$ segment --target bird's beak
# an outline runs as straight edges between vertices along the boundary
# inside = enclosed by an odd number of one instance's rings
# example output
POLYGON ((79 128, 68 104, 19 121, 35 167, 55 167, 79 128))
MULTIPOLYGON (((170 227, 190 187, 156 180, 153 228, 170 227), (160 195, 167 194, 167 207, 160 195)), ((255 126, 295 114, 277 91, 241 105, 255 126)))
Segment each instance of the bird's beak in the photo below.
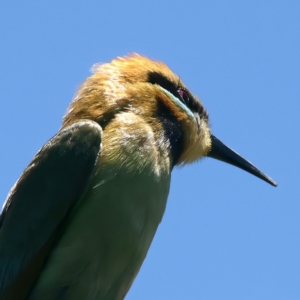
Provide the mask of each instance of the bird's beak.
POLYGON ((276 187, 277 183, 268 176, 255 167, 255 166, 241 156, 233 150, 228 147, 213 135, 211 135, 211 139, 212 143, 210 152, 206 156, 211 157, 224 162, 228 163, 244 170, 254 175, 263 180, 276 187))

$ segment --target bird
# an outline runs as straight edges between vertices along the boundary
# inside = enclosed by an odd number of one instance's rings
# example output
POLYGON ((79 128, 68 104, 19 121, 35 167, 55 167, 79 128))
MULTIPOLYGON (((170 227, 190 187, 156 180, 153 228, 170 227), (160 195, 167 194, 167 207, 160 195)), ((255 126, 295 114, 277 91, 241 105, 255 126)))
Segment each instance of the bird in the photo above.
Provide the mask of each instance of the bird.
POLYGON ((40 149, 10 191, 5 201, 0 217, 0 299, 9 300, 82 300, 117 300, 124 299, 141 267, 164 213, 170 187, 172 169, 209 157, 228 163, 242 169, 275 186, 276 182, 214 136, 211 131, 208 114, 200 99, 191 93, 181 80, 165 63, 137 54, 130 54, 96 66, 93 73, 79 88, 68 108, 59 131, 40 149))

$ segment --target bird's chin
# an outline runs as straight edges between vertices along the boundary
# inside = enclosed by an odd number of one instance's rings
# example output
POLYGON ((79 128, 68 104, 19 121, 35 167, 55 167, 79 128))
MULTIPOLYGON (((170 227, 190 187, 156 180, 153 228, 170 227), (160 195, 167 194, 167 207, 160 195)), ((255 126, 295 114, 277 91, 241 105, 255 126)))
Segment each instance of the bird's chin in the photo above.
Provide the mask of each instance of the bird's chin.
POLYGON ((194 162, 206 156, 209 152, 211 148, 211 137, 210 139, 211 134, 208 126, 206 121, 202 121, 201 130, 199 130, 199 126, 195 125, 196 119, 192 120, 194 121, 183 125, 188 127, 184 129, 184 148, 183 152, 178 161, 177 165, 182 165, 194 162))

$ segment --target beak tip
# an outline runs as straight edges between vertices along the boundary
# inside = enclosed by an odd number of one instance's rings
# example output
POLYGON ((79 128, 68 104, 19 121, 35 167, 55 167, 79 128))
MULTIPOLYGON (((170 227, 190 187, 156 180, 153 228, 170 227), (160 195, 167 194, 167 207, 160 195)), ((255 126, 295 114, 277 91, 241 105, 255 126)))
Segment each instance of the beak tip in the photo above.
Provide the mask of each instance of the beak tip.
POLYGON ((273 180, 272 179, 269 183, 273 186, 276 187, 279 185, 273 180))

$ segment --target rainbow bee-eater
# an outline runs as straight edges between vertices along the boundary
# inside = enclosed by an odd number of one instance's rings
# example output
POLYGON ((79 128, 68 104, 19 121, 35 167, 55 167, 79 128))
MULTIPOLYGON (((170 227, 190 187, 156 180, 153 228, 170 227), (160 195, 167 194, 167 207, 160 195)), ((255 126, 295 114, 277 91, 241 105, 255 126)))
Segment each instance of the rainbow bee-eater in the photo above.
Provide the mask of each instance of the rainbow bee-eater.
POLYGON ((61 127, 57 134, 41 148, 8 194, 0 218, 0 300, 11 300, 115 300, 124 299, 145 258, 158 226, 163 216, 169 191, 172 170, 176 166, 187 164, 208 156, 239 167, 275 186, 274 181, 220 141, 212 134, 209 125, 208 115, 201 102, 165 64, 135 54, 124 58, 118 58, 109 63, 98 66, 93 74, 82 85, 68 108, 61 127))

